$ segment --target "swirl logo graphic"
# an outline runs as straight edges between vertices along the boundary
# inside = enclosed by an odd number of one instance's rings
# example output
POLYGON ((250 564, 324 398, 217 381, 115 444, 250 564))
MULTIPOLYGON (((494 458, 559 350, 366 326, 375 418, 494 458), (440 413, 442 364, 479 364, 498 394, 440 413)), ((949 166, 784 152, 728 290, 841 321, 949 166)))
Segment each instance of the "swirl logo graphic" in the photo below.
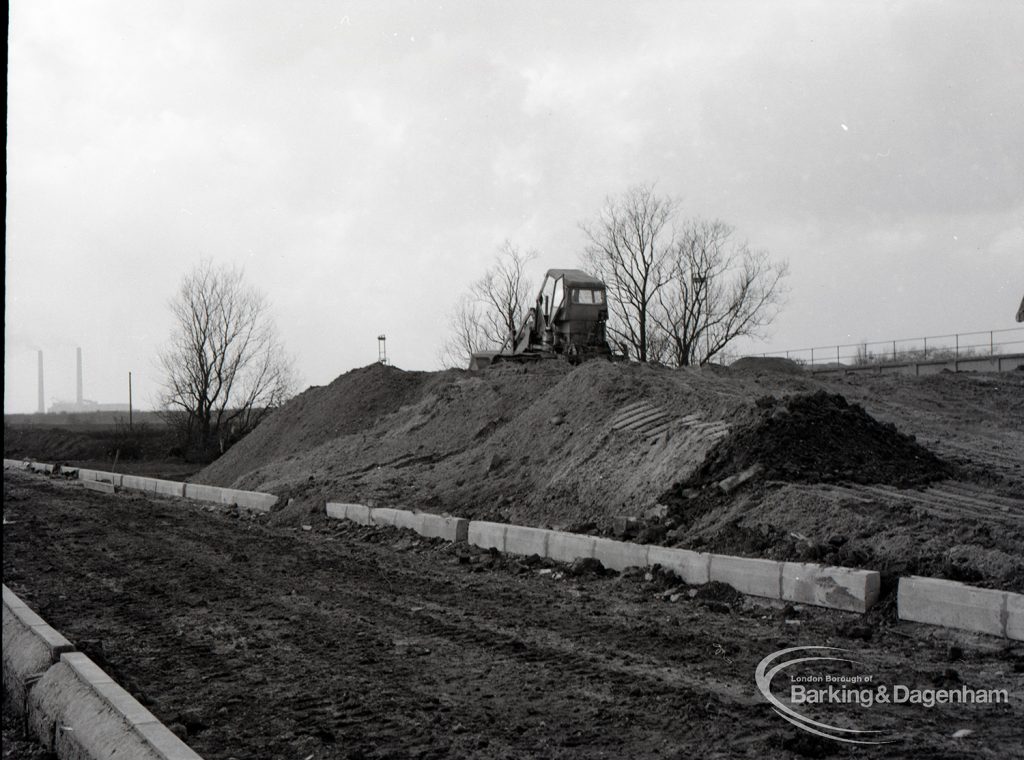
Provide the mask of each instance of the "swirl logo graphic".
MULTIPOLYGON (((847 728, 832 725, 818 721, 801 714, 777 698, 771 691, 771 682, 774 677, 788 667, 807 662, 832 662, 862 665, 859 661, 825 653, 846 653, 851 650, 822 646, 790 647, 777 651, 762 659, 755 670, 755 676, 758 689, 771 704, 775 712, 784 719, 801 729, 818 736, 845 743, 874 745, 892 743, 895 739, 883 739, 876 735, 883 733, 876 730, 847 728), (786 658, 797 653, 804 653, 810 656, 800 656, 775 662, 781 658, 786 658)), ((856 693, 843 690, 833 690, 835 699, 825 700, 846 703, 854 700, 846 698, 856 693)))

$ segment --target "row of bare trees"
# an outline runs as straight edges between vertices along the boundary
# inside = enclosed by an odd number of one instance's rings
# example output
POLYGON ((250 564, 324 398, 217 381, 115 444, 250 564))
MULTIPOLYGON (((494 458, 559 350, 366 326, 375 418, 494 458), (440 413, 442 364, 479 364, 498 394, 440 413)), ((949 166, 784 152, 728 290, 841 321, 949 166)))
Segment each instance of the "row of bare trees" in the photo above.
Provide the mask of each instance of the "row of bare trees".
MULTIPOLYGON (((788 264, 772 260, 767 251, 751 249, 746 242, 736 239, 734 228, 719 220, 683 219, 677 199, 657 193, 652 185, 638 185, 609 200, 595 218, 580 225, 588 242, 580 258, 583 268, 606 282, 610 312, 608 328, 610 339, 636 360, 681 366, 702 365, 722 355, 740 337, 760 337, 778 314, 784 297, 783 279, 788 275, 788 264)), ((519 327, 533 295, 525 267, 537 254, 522 255, 511 243, 505 242, 490 269, 464 294, 451 314, 451 330, 441 355, 446 366, 465 366, 473 351, 499 349, 510 332, 519 327)))

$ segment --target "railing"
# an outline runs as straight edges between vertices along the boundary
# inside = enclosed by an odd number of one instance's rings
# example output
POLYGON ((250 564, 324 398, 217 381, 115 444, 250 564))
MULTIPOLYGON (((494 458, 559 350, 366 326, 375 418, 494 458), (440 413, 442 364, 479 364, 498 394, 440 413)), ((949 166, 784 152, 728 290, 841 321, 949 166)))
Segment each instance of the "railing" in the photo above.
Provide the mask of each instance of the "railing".
POLYGON ((864 366, 890 363, 936 361, 985 357, 1024 352, 1024 328, 1005 329, 913 338, 895 339, 815 347, 758 354, 763 357, 784 357, 809 366, 864 366))

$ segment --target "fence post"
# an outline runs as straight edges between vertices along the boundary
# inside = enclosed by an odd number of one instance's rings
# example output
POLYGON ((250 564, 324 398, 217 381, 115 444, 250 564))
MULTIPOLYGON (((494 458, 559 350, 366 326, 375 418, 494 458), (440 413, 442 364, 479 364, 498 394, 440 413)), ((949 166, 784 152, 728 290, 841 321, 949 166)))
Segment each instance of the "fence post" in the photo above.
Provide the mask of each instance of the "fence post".
POLYGON ((924 337, 924 360, 927 360, 927 337, 924 337))
POLYGON ((836 350, 837 368, 842 365, 841 364, 840 351, 840 347, 838 346, 837 345, 836 350))
POLYGON ((959 353, 959 334, 955 334, 955 359, 958 359, 959 353))
POLYGON ((811 365, 813 368, 814 364, 814 350, 815 350, 812 346, 811 351, 811 365))
POLYGON ((895 362, 897 361, 896 342, 894 339, 893 344, 893 361, 895 362))
POLYGON ((993 331, 990 331, 990 357, 994 355, 993 331))

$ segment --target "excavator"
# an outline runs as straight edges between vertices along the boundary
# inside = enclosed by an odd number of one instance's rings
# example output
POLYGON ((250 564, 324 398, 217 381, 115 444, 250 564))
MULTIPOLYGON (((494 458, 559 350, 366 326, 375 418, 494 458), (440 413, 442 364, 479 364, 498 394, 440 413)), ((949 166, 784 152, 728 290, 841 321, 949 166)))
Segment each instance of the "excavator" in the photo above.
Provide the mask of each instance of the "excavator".
POLYGON ((595 357, 622 358, 611 351, 606 338, 606 324, 608 317, 606 286, 603 281, 579 270, 571 269, 549 269, 546 274, 534 306, 530 308, 522 324, 517 331, 511 333, 498 351, 485 351, 472 353, 469 370, 478 370, 499 362, 527 362, 548 358, 563 358, 574 364, 595 357))

